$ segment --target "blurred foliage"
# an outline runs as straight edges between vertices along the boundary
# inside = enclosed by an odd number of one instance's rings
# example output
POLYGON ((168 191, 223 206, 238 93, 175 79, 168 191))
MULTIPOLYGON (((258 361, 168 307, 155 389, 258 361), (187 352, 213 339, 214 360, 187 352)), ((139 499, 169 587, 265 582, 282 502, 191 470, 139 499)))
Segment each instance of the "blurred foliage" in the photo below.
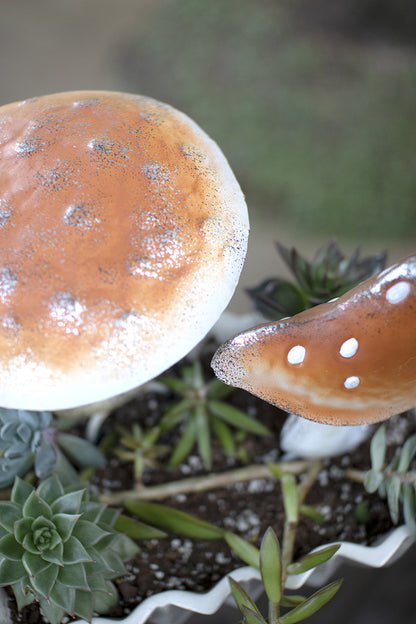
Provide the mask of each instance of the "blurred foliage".
MULTIPOLYGON (((217 140, 229 159, 246 194, 251 212, 271 214, 300 230, 346 236, 412 236, 416 226, 416 189, 415 166, 416 127, 414 123, 416 55, 410 46, 361 37, 358 41, 338 34, 340 29, 319 31, 302 13, 302 2, 235 0, 177 0, 158 4, 143 27, 126 42, 118 57, 119 69, 130 89, 167 101, 188 113, 217 140)), ((363 21, 368 13, 368 1, 363 8, 363 21)))

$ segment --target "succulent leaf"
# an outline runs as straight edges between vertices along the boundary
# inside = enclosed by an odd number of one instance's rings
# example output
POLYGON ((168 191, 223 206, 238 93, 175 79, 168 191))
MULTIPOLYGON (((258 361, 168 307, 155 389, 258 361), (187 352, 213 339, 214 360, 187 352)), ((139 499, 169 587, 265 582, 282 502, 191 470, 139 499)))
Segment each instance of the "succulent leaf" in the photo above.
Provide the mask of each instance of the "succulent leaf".
POLYGON ((279 254, 295 278, 296 283, 277 278, 271 278, 264 281, 258 286, 247 291, 259 311, 267 317, 276 318, 283 316, 292 316, 306 309, 339 296, 359 283, 383 269, 386 261, 386 256, 385 252, 372 257, 360 258, 358 249, 348 258, 344 257, 334 242, 330 241, 327 245, 318 251, 312 261, 305 260, 294 248, 289 249, 277 242, 276 246, 279 254))
POLYGON ((33 601, 39 602, 42 611, 52 624, 59 624, 66 614, 90 621, 94 610, 105 611, 115 602, 116 590, 111 580, 126 572, 122 558, 130 558, 139 549, 129 538, 118 533, 114 526, 119 513, 99 503, 91 502, 84 487, 75 486, 65 489, 55 475, 46 480, 35 490, 18 477, 13 487, 10 501, 0 502, 0 514, 2 530, 0 541, 0 585, 10 585, 14 591, 19 609, 33 601), (92 517, 95 524, 83 517, 92 517), (93 598, 92 591, 100 595, 93 598))

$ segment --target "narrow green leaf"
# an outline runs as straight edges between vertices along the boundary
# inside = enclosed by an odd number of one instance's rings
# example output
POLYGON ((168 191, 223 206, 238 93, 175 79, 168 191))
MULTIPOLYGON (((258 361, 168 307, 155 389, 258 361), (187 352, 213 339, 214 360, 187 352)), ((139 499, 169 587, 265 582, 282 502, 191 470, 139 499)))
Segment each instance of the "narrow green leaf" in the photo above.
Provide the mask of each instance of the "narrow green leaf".
POLYGON ((301 514, 313 521, 319 524, 323 524, 325 522, 325 518, 323 514, 316 509, 315 507, 308 505, 302 504, 300 508, 300 510, 301 514))
POLYGON ((241 611, 245 619, 246 624, 267 624, 267 622, 262 616, 257 614, 257 612, 251 610, 250 608, 243 606, 241 611))
POLYGON ((282 571, 280 551, 280 545, 276 535, 270 526, 266 531, 261 543, 260 550, 260 569, 263 583, 268 599, 274 603, 279 603, 281 598, 282 592, 281 583, 282 585, 282 571))
POLYGON ((241 560, 257 569, 260 567, 260 556, 259 549, 243 538, 231 532, 227 531, 224 534, 224 539, 233 551, 239 556, 241 560))
POLYGON ((143 501, 129 501, 127 498, 123 503, 128 510, 138 516, 146 522, 168 531, 176 532, 186 536, 198 539, 218 539, 223 537, 224 533, 223 529, 180 510, 175 509, 165 505, 143 501))
POLYGON ((160 429, 162 433, 168 431, 176 425, 188 415, 193 405, 193 401, 189 399, 183 399, 175 404, 165 412, 163 417, 160 423, 160 429))
POLYGON ((291 523, 297 523, 299 516, 299 501, 296 478, 292 473, 284 472, 281 477, 281 481, 283 500, 286 518, 291 523))
POLYGON ((211 467, 211 444, 209 423, 205 404, 198 404, 195 408, 195 414, 197 434, 197 442, 199 454, 203 462, 204 466, 209 471, 211 467))
POLYGON ((129 536, 130 538, 138 540, 145 539, 158 539, 166 537, 166 533, 156 528, 125 515, 120 514, 115 524, 115 529, 129 536))
POLYGON ((287 613, 280 617, 280 624, 293 624, 309 617, 316 612, 328 602, 329 602, 339 589, 342 583, 342 578, 329 584, 316 592, 302 603, 287 613))
POLYGON ((267 436, 271 435, 269 429, 259 422, 233 406, 221 401, 210 400, 208 403, 208 407, 209 411, 229 424, 233 425, 233 426, 258 435, 267 436))
POLYGON ((382 470, 385 462, 386 444, 386 431, 384 423, 377 430, 373 436, 371 441, 370 448, 371 466, 374 471, 378 472, 382 470))
POLYGON ((320 549, 316 551, 309 553, 296 562, 289 564, 287 568, 288 574, 299 574, 310 570, 327 561, 339 550, 340 546, 339 544, 335 544, 320 549))
POLYGON ((171 456, 169 463, 169 467, 172 468, 176 467, 178 465, 188 456, 195 444, 197 436, 197 428, 195 419, 191 418, 187 424, 180 439, 171 456))
POLYGON ((406 526, 408 527, 415 540, 416 540, 416 487, 412 487, 411 483, 404 483, 403 486, 403 513, 406 526))
POLYGON ((261 614, 253 600, 251 598, 241 585, 231 577, 229 577, 229 582, 231 591, 235 601, 241 612, 243 607, 247 607, 256 613, 261 617, 261 614))
POLYGON ((406 440, 403 446, 402 450, 400 454, 400 458, 397 470, 399 472, 406 472, 409 468, 412 460, 416 453, 416 433, 406 440))
POLYGON ((371 468, 366 474, 364 480, 364 486, 367 492, 372 493, 376 492, 383 482, 384 477, 382 473, 378 472, 371 468))
POLYGON ((215 434, 221 446, 227 455, 233 456, 235 452, 235 443, 233 434, 229 426, 223 421, 216 417, 212 415, 211 418, 211 424, 213 428, 215 434))
POLYGON ((220 380, 215 378, 209 382, 207 390, 207 395, 209 399, 220 400, 225 398, 229 396, 233 390, 233 388, 220 381, 220 380))
POLYGON ((161 383, 171 390, 172 390, 178 394, 184 393, 188 388, 188 384, 183 380, 179 378, 171 376, 161 376, 156 380, 161 383))
POLYGON ((399 500, 401 488, 401 483, 399 475, 395 475, 390 478, 387 483, 387 500, 391 518, 394 524, 397 524, 399 520, 399 500))
POLYGON ((281 606, 290 608, 295 607, 305 602, 308 599, 304 596, 291 594, 293 595, 286 595, 282 596, 280 604, 281 604, 281 606))

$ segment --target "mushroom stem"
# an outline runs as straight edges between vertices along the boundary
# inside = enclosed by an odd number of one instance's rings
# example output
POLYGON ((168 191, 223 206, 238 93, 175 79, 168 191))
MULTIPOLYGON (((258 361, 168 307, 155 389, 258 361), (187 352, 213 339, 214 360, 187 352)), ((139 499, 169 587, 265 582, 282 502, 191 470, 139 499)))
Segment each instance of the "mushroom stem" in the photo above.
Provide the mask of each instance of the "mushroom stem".
MULTIPOLYGON (((264 479, 275 478, 267 465, 258 465, 254 464, 246 467, 236 469, 223 473, 214 473, 197 477, 193 477, 161 484, 149 487, 144 486, 135 489, 118 492, 101 494, 100 501, 110 505, 117 505, 126 499, 131 500, 160 500, 180 494, 185 494, 190 492, 211 490, 220 487, 225 487, 239 482, 250 481, 256 479, 264 479)), ((282 471, 294 474, 301 474, 316 462, 304 461, 279 462, 279 467, 282 471)))

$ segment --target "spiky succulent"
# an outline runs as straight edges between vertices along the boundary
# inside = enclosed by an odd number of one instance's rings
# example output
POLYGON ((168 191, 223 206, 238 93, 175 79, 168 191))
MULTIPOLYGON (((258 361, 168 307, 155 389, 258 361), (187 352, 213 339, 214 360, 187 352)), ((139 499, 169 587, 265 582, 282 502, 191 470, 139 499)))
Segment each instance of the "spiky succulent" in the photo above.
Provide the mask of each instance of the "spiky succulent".
POLYGON ((139 550, 131 540, 113 529, 119 511, 96 502, 91 501, 85 488, 70 488, 65 490, 58 478, 54 476, 42 482, 36 490, 26 482, 17 477, 12 490, 11 501, 0 501, 0 586, 10 585, 14 592, 19 610, 33 601, 38 601, 46 617, 51 624, 59 624, 66 614, 83 618, 90 621, 94 612, 105 613, 117 600, 117 593, 112 580, 126 572, 123 561, 139 550))
POLYGON ((56 467, 67 477, 66 481, 70 481, 70 475, 74 476, 74 471, 65 459, 64 452, 78 465, 100 466, 104 463, 105 459, 99 450, 86 440, 73 435, 57 432, 52 413, 0 408, 0 488, 6 487, 12 484, 15 476, 23 476, 33 467, 38 478, 43 479, 49 476, 56 467))
POLYGON ((359 258, 359 248, 349 258, 344 256, 332 240, 327 245, 318 251, 312 261, 305 260, 293 246, 290 250, 277 242, 276 246, 280 255, 295 278, 296 283, 278 278, 265 279, 259 286, 247 290, 255 305, 266 317, 277 318, 283 316, 291 316, 311 307, 338 297, 361 282, 382 270, 385 266, 387 256, 385 252, 366 258, 359 258))

